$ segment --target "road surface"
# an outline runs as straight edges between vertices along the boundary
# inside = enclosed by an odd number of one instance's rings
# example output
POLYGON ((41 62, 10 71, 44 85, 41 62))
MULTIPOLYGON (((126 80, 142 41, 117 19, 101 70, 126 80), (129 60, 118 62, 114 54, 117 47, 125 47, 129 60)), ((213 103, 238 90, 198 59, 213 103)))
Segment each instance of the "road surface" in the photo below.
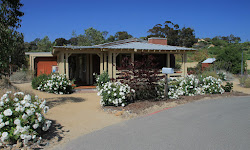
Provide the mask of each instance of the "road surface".
POLYGON ((72 150, 150 150, 250 150, 250 97, 232 97, 228 98, 211 100, 202 100, 168 109, 159 113, 134 119, 118 124, 107 127, 103 129, 86 135, 76 139, 59 148, 59 149, 72 150))

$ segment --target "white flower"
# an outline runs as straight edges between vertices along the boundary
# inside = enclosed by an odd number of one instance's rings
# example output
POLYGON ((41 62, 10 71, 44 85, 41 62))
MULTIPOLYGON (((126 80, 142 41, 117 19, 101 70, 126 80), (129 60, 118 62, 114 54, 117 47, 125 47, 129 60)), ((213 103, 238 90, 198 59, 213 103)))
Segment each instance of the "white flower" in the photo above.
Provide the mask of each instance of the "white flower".
POLYGON ((11 116, 12 114, 12 113, 11 109, 8 109, 3 112, 5 116, 11 116))
POLYGON ((8 132, 3 132, 2 135, 1 139, 3 143, 7 138, 8 140, 8 132))
POLYGON ((26 112, 28 116, 29 116, 33 115, 33 111, 29 109, 27 109, 26 112))
POLYGON ((4 102, 2 101, 0 101, 0 106, 4 106, 4 102))
POLYGON ((122 107, 126 106, 124 105, 126 104, 122 103, 122 107))
POLYGON ((28 117, 26 114, 23 114, 22 117, 22 119, 26 120, 28 117))
POLYGON ((18 126, 20 126, 21 121, 19 119, 15 119, 14 121, 14 125, 15 124, 18 126))
POLYGON ((34 124, 32 127, 35 129, 37 129, 39 126, 39 124, 34 124))
POLYGON ((0 129, 5 126, 5 123, 1 123, 0 125, 0 129))
POLYGON ((9 121, 7 121, 6 120, 5 125, 9 125, 9 121))
POLYGON ((24 100, 31 101, 31 96, 28 94, 24 96, 24 100))

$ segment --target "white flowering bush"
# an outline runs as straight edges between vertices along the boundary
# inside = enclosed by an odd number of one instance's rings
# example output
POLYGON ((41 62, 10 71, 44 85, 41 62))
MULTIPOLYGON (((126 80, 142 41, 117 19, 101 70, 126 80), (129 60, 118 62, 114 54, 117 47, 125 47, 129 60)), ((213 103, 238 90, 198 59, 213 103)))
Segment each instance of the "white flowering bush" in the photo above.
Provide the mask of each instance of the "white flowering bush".
MULTIPOLYGON (((221 84, 222 84, 222 81, 211 76, 210 76, 203 78, 201 76, 200 81, 196 76, 192 75, 188 75, 188 76, 176 79, 170 78, 170 81, 168 95, 170 99, 178 99, 180 95, 181 96, 192 96, 196 95, 213 94, 220 94, 224 93, 224 90, 221 84)), ((161 84, 159 84, 161 90, 158 91, 159 96, 162 96, 164 93, 164 81, 162 81, 161 84)))
POLYGON ((48 79, 42 81, 38 87, 37 88, 38 90, 45 91, 49 93, 60 94, 67 94, 72 93, 73 89, 73 87, 71 81, 66 78, 66 75, 52 74, 52 75, 48 77, 48 79))
POLYGON ((98 87, 98 95, 102 96, 101 97, 100 104, 103 106, 123 106, 123 107, 129 103, 129 98, 131 95, 131 94, 135 92, 134 90, 130 88, 127 84, 125 85, 120 82, 106 82, 108 83, 104 83, 101 87, 100 85, 101 88, 98 87))
POLYGON ((0 146, 4 145, 8 142, 9 143, 14 143, 19 140, 26 144, 30 141, 34 142, 41 139, 40 135, 42 131, 46 131, 50 128, 51 124, 51 120, 45 120, 44 115, 50 108, 46 105, 46 101, 38 98, 37 96, 33 97, 27 94, 26 96, 23 92, 12 93, 10 90, 4 94, 1 98, 0 103, 0 146))
POLYGON ((217 79, 211 76, 204 78, 202 82, 203 82, 202 85, 202 87, 205 92, 205 93, 210 94, 219 94, 219 93, 221 94, 225 92, 221 84, 222 84, 222 80, 221 79, 217 79))
POLYGON ((98 87, 99 88, 103 88, 103 85, 108 82, 110 81, 110 80, 109 76, 107 72, 103 72, 103 73, 99 75, 95 74, 96 82, 96 83, 98 87))

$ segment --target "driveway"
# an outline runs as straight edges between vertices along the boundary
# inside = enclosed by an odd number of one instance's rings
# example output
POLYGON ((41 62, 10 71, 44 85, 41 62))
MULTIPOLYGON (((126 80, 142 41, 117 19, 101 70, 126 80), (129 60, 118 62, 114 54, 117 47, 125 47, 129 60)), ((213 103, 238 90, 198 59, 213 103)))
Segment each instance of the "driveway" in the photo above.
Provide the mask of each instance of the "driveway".
POLYGON ((63 147, 58 148, 60 149, 75 150, 79 149, 90 150, 98 149, 111 150, 128 150, 138 150, 199 150, 250 150, 250 97, 232 97, 213 100, 203 100, 179 106, 152 115, 130 120, 114 125, 105 128, 80 137, 68 143, 63 147))
POLYGON ((100 107, 100 97, 98 96, 96 91, 89 91, 70 94, 63 95, 59 95, 48 93, 42 92, 37 90, 33 90, 30 83, 26 83, 22 84, 13 84, 21 90, 28 93, 32 93, 39 96, 39 98, 43 98, 47 100, 47 104, 50 108, 49 112, 44 116, 54 122, 52 128, 48 134, 49 137, 45 137, 50 140, 51 138, 49 146, 46 147, 46 149, 51 149, 56 146, 61 145, 68 142, 73 139, 96 130, 99 130, 105 127, 124 121, 125 119, 116 116, 111 114, 105 113, 100 107))

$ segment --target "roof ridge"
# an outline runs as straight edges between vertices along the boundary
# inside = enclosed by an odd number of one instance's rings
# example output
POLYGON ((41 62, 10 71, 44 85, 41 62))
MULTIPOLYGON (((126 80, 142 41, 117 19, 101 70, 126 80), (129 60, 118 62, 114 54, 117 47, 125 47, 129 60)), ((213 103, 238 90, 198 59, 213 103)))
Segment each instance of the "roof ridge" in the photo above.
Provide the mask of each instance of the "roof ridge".
POLYGON ((128 39, 121 40, 105 43, 96 45, 92 45, 95 46, 99 47, 104 46, 102 47, 115 45, 121 44, 133 42, 137 41, 135 42, 147 42, 147 41, 137 38, 130 38, 128 39))

